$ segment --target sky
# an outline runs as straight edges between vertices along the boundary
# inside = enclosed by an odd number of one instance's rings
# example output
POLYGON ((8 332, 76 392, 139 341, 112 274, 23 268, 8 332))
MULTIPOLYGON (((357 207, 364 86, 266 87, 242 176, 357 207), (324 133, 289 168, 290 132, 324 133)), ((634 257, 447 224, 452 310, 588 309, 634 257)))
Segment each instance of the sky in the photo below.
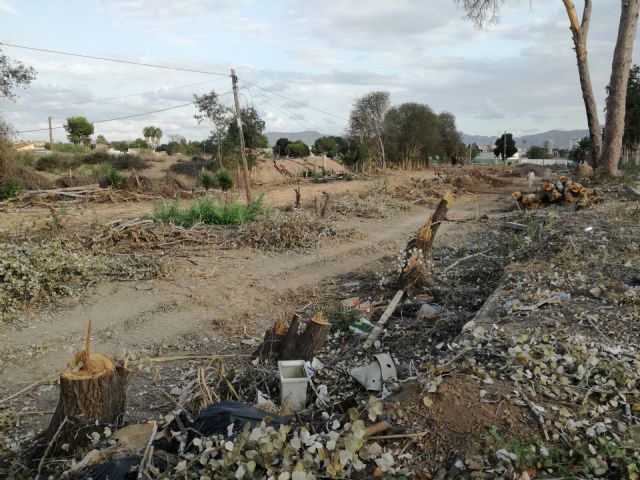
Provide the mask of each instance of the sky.
MULTIPOLYGON (((502 5, 499 23, 477 30, 452 0, 273 0, 269 2, 254 0, 0 0, 0 42, 130 61, 165 65, 228 75, 233 67, 239 77, 241 106, 254 106, 267 123, 267 131, 291 131, 314 130, 329 134, 343 134, 354 99, 372 90, 388 90, 393 105, 410 101, 428 104, 435 112, 448 111, 456 115, 458 129, 467 134, 498 135, 506 129, 517 136, 554 129, 586 129, 586 121, 567 16, 560 0, 508 0, 502 5)), ((67 117, 82 115, 95 122, 179 106, 191 102, 193 95, 215 90, 226 104, 232 106, 231 83, 229 76, 167 70, 31 51, 0 45, 3 54, 36 68, 38 78, 25 90, 20 89, 15 103, 0 97, 0 114, 19 131, 46 128, 48 115, 53 117, 53 126, 61 126, 67 117)), ((602 119, 620 10, 620 0, 596 0, 593 9, 588 48, 593 87, 602 119)), ((144 116, 95 124, 95 132, 110 140, 139 138, 144 125, 160 126, 166 137, 179 134, 189 139, 206 139, 209 127, 194 120, 195 108, 191 105, 144 116)), ((47 139, 47 131, 21 134, 22 139, 47 139)), ((57 128, 53 139, 63 142, 66 132, 57 128)), ((638 63, 638 40, 632 58, 638 63)), ((582 1, 576 0, 576 7, 581 11, 582 1)))

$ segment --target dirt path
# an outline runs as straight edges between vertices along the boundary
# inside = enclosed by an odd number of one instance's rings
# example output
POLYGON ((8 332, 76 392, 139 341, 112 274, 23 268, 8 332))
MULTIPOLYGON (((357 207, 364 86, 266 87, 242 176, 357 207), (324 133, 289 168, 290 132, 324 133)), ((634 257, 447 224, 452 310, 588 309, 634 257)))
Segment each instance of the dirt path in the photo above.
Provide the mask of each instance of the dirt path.
MULTIPOLYGON (((17 390, 25 383, 44 378, 61 370, 82 340, 88 319, 93 320, 95 349, 116 356, 126 351, 137 357, 189 350, 191 343, 199 349, 214 352, 232 346, 248 335, 260 339, 265 327, 285 312, 301 306, 292 304, 291 297, 298 292, 340 275, 371 269, 382 257, 395 255, 432 211, 427 207, 414 207, 409 211, 384 220, 353 218, 338 220, 339 227, 352 227, 363 233, 363 238, 345 242, 331 241, 309 254, 287 253, 270 255, 250 249, 230 250, 202 250, 164 259, 173 270, 167 278, 143 282, 108 282, 92 287, 82 302, 70 302, 39 313, 22 328, 11 326, 2 326, 2 342, 0 346, 0 397, 17 390)), ((506 206, 504 192, 461 198, 450 212, 449 219, 471 218, 475 215, 500 211, 506 206)), ((98 206, 100 220, 138 216, 141 209, 152 207, 144 204, 98 206)), ((469 223, 450 222, 442 225, 436 243, 449 244, 462 241, 469 223)), ((270 205, 286 205, 292 201, 293 194, 291 185, 263 189, 270 205)), ((353 190, 367 188, 371 181, 330 183, 333 192, 346 188, 353 190)), ((314 195, 328 189, 326 184, 304 186, 303 193, 310 202, 314 195)), ((81 227, 96 220, 90 216, 77 214, 76 220, 81 227)), ((411 173, 392 177, 391 182, 398 182, 411 173)))

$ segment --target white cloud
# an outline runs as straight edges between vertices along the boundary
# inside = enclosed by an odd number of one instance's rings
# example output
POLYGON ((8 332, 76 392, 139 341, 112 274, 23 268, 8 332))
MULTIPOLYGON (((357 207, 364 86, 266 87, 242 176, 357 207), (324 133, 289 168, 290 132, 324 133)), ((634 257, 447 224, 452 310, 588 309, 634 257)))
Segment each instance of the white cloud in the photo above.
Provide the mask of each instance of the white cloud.
POLYGON ((0 15, 4 14, 17 15, 19 15, 18 14, 17 10, 13 8, 10 4, 3 0, 0 0, 0 15))

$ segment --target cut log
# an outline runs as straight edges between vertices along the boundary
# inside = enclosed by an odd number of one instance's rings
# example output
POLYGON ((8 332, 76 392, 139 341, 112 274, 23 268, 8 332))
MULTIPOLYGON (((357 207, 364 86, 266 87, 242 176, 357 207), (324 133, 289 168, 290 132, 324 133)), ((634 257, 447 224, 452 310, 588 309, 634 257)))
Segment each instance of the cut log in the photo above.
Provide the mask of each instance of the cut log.
POLYGON ((293 359, 295 358, 297 345, 297 341, 299 334, 299 327, 301 318, 298 314, 294 314, 292 318, 288 329, 285 335, 282 336, 280 350, 278 353, 278 357, 280 360, 293 359))
POLYGON ((76 354, 67 368, 60 377, 60 393, 58 405, 44 436, 47 443, 55 439, 55 451, 63 444, 68 444, 72 447, 84 447, 90 439, 91 431, 101 431, 105 425, 121 425, 125 411, 127 370, 122 366, 116 364, 108 357, 99 353, 91 353, 89 349, 91 330, 91 322, 89 322, 84 350, 76 354))

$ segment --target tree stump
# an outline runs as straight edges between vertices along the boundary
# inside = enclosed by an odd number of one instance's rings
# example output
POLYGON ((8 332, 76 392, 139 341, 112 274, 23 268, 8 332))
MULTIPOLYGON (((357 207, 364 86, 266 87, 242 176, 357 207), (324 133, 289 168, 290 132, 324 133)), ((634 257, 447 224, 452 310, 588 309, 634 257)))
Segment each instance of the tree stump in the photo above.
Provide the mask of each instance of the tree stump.
POLYGON ((429 255, 439 227, 446 217, 449 206, 453 203, 454 199, 453 194, 448 190, 440 201, 434 212, 423 226, 419 230, 416 236, 409 241, 405 249, 398 281, 398 289, 411 291, 420 288, 429 283, 429 274, 426 269, 426 261, 429 255))
POLYGON ((318 312, 308 324, 302 333, 299 332, 302 321, 301 317, 297 313, 293 316, 288 329, 285 331, 281 321, 265 333, 265 337, 262 344, 255 353, 264 358, 274 357, 278 360, 311 360, 324 345, 331 330, 331 323, 325 320, 321 312, 318 312))
POLYGON ((69 444, 73 447, 83 447, 90 439, 91 432, 101 430, 104 425, 121 425, 125 411, 127 371, 123 366, 117 365, 106 355, 89 352, 89 342, 91 330, 91 322, 89 322, 84 350, 76 354, 64 372, 60 375, 60 393, 58 405, 47 429, 44 434, 44 439, 48 442, 54 442, 58 447, 64 444, 69 444), (57 432, 64 421, 62 428, 57 432))

